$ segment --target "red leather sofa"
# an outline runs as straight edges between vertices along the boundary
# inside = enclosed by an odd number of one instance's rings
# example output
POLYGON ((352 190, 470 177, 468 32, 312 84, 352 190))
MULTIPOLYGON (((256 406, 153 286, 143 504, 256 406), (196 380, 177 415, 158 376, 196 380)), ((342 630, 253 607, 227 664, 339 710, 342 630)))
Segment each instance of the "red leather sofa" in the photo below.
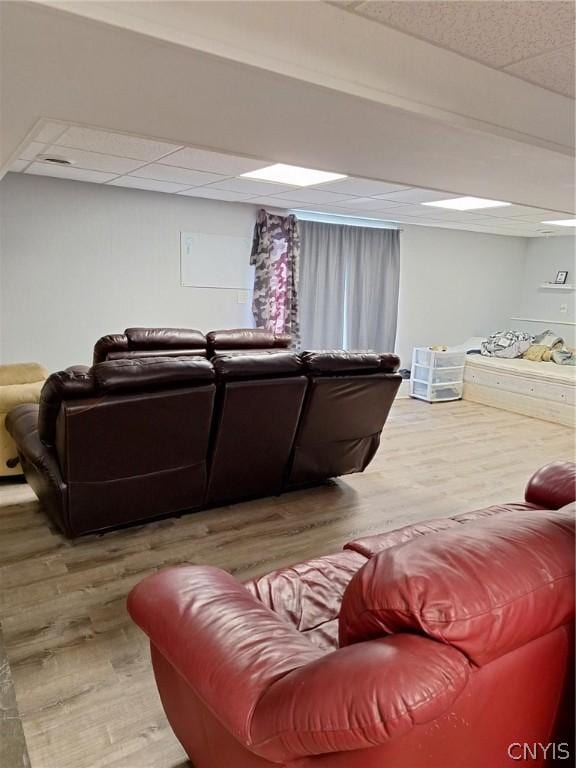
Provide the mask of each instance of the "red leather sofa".
POLYGON ((528 483, 524 502, 491 507, 454 517, 434 520, 350 542, 343 551, 270 573, 242 585, 226 572, 210 567, 181 567, 164 570, 143 580, 129 595, 128 607, 133 620, 149 635, 156 682, 171 726, 196 768, 498 768, 517 765, 522 754, 535 755, 527 764, 537 767, 555 755, 559 765, 572 748, 570 736, 574 610, 574 510, 576 466, 557 462, 538 471, 528 483))
POLYGON ((256 353, 245 350, 216 351, 211 357, 176 355, 117 358, 52 374, 43 387, 39 405, 25 404, 10 411, 5 425, 14 439, 25 476, 57 526, 70 537, 210 506, 279 493, 289 489, 365 469, 379 446, 380 435, 401 380, 396 356, 345 352, 309 352, 299 355, 287 349, 259 348, 256 353))

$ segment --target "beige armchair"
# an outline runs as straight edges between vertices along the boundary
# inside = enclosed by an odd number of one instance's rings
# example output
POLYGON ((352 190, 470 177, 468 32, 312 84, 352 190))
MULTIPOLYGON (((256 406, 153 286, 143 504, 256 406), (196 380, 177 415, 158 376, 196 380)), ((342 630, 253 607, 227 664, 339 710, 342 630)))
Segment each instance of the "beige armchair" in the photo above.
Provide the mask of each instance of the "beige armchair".
POLYGON ((7 415, 15 406, 26 403, 35 403, 39 401, 41 389, 48 373, 44 367, 36 363, 15 363, 17 364, 0 365, 0 477, 22 474, 22 470, 18 462, 14 465, 13 461, 17 456, 17 449, 12 439, 5 428, 5 419, 7 415))

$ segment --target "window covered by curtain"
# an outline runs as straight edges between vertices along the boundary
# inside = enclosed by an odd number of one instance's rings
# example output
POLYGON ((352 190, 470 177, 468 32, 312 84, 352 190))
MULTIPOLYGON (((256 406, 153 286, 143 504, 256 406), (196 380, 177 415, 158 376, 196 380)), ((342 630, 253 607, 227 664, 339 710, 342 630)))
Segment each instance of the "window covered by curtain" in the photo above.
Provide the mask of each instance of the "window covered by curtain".
POLYGON ((278 333, 291 333, 295 346, 299 344, 298 299, 299 260, 300 246, 298 222, 294 215, 286 216, 273 215, 261 209, 255 226, 251 257, 251 262, 255 267, 253 303, 252 307, 256 326, 265 328, 278 333))
POLYGON ((393 351, 395 342, 398 307, 400 260, 399 230, 368 228, 309 221, 300 221, 301 250, 300 315, 303 347, 308 348, 370 349, 380 352, 393 351))

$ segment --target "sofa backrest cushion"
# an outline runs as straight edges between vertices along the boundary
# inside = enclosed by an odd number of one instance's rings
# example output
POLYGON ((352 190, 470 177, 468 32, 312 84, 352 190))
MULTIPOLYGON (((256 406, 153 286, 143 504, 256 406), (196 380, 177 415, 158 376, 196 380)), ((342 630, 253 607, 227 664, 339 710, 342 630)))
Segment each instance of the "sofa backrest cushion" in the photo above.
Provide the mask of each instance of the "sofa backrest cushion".
POLYGON ((557 509, 576 501, 576 463, 565 461, 556 461, 541 468, 530 478, 525 493, 525 498, 527 502, 547 508, 557 509))
POLYGON ((359 552, 367 557, 372 557, 393 546, 405 543, 415 538, 435 533, 450 528, 456 528, 464 524, 475 522, 480 519, 513 512, 535 510, 539 508, 527 503, 509 503, 501 505, 495 505, 459 515, 446 518, 437 518, 423 522, 418 522, 382 533, 367 536, 347 542, 343 549, 359 552))
POLYGON ((94 379, 101 394, 131 391, 143 391, 161 388, 169 388, 210 383, 214 378, 214 368, 206 358, 193 356, 187 357, 167 357, 155 356, 153 357, 120 359, 105 361, 94 366, 92 370, 94 379))
POLYGON ((358 373, 378 372, 381 366, 380 355, 372 352, 350 352, 343 350, 319 350, 317 351, 303 351, 302 357, 306 370, 313 375, 332 375, 358 373))
POLYGON ((203 333, 198 330, 182 328, 138 328, 126 328, 125 333, 130 348, 141 349, 150 349, 175 348, 191 350, 196 349, 201 350, 205 350, 206 346, 206 339, 203 333))
POLYGON ((93 354, 93 363, 95 364, 107 360, 111 353, 120 354, 128 350, 128 340, 125 334, 109 334, 101 337, 95 344, 93 354))
POLYGON ((343 597, 339 627, 340 643, 344 646, 399 632, 423 634, 457 648, 478 665, 483 665, 574 619, 574 520, 571 515, 555 511, 540 510, 527 512, 513 512, 422 537, 391 548, 375 556, 354 576, 343 597))
POLYGON ((57 419, 55 449, 62 476, 67 488, 68 510, 68 527, 75 535, 202 506, 207 480, 207 461, 213 414, 215 384, 208 380, 143 391, 122 391, 117 388, 100 397, 86 400, 68 400, 63 402, 57 419))
POLYGON ((91 369, 86 366, 74 366, 62 371, 51 374, 45 382, 41 392, 38 421, 39 437, 44 444, 52 446, 55 444, 56 432, 56 422, 62 401, 94 397, 96 393, 96 383, 91 369))
POLYGON ((216 354, 211 360, 218 380, 233 380, 298 375, 303 374, 303 364, 298 354, 292 352, 276 350, 263 350, 252 353, 238 354, 216 354))
POLYGON ((278 351, 267 354, 248 354, 230 357, 211 358, 216 370, 218 393, 215 415, 216 427, 213 431, 210 464, 211 468, 207 497, 207 504, 220 504, 237 499, 280 494, 294 442, 309 381, 303 374, 299 357, 291 352, 278 351))
POLYGON ((364 372, 353 371, 347 374, 314 376, 308 370, 309 382, 307 396, 295 443, 292 463, 287 485, 294 486, 317 482, 324 479, 363 470, 372 459, 379 446, 381 432, 401 382, 400 375, 383 373, 378 370, 372 369, 364 372))
POLYGON ((99 397, 109 394, 152 391, 162 388, 170 389, 211 383, 214 379, 214 369, 209 361, 202 357, 155 357, 109 360, 99 363, 90 368, 83 366, 75 366, 50 375, 42 389, 39 412, 39 436, 43 443, 51 446, 55 445, 57 420, 62 402, 99 397))
POLYGON ((287 348, 291 346, 292 339, 290 335, 286 334, 275 334, 274 332, 261 328, 254 329, 238 329, 218 330, 210 331, 206 337, 210 353, 226 350, 249 350, 279 348, 287 348))
POLYGON ((399 357, 391 353, 382 354, 371 352, 360 352, 341 350, 320 350, 316 351, 303 351, 302 356, 305 367, 310 374, 320 376, 358 373, 363 374, 373 371, 392 373, 396 371, 401 363, 399 357))

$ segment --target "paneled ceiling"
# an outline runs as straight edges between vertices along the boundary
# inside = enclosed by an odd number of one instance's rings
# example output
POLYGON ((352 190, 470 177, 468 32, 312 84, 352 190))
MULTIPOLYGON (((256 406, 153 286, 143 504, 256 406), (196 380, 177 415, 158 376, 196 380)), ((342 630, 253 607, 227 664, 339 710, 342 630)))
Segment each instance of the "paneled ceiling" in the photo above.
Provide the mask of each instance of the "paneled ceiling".
POLYGON ((413 36, 571 98, 575 98, 575 44, 576 4, 570 0, 347 0, 340 2, 336 0, 336 4, 356 14, 413 36))
POLYGON ((542 225, 542 221, 566 218, 566 214, 516 205, 466 212, 422 206, 425 202, 458 197, 450 192, 410 187, 389 181, 379 181, 354 177, 304 188, 244 178, 239 175, 272 164, 274 159, 258 159, 216 152, 120 133, 44 120, 37 125, 28 143, 23 145, 10 171, 101 184, 107 186, 132 188, 200 198, 244 203, 276 209, 312 211, 320 213, 515 236, 569 235, 567 228, 542 225), (46 157, 69 161, 71 165, 59 165, 45 161, 46 157))

